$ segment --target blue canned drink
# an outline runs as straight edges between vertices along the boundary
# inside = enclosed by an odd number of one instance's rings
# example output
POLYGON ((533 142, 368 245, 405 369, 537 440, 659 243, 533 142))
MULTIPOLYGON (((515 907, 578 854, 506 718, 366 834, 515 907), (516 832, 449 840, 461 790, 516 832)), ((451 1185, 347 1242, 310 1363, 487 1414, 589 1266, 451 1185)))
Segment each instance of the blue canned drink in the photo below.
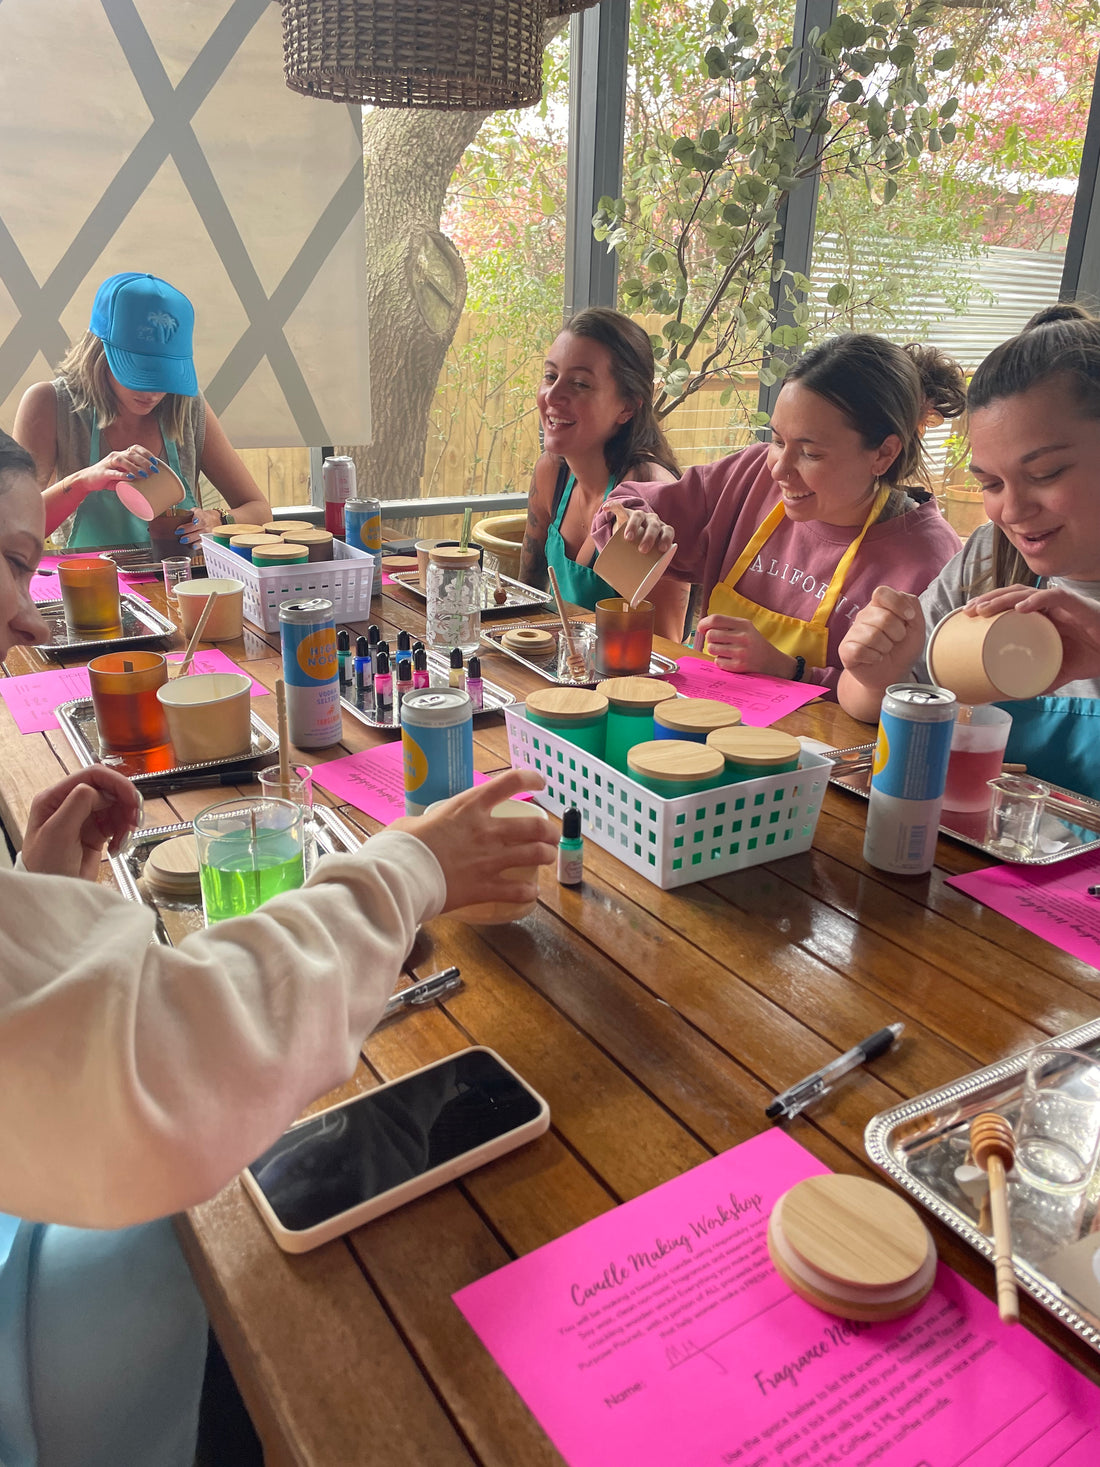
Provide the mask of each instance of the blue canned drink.
POLYGON ((874 755, 863 857, 878 869, 897 874, 919 874, 929 870, 933 864, 957 705, 954 693, 931 685, 899 684, 889 687, 883 701, 874 755))
POLYGON ((405 693, 401 703, 401 716, 406 814, 421 814, 432 804, 471 788, 473 784, 473 705, 469 694, 463 690, 447 688, 428 688, 405 693))
POLYGON ((347 544, 375 556, 376 566, 380 562, 382 538, 381 503, 377 498, 356 498, 348 501, 344 507, 345 539, 347 544))
POLYGON ((339 742, 342 729, 337 641, 333 616, 333 602, 317 598, 298 602, 284 602, 279 607, 283 676, 285 687, 289 739, 297 747, 307 749, 327 747, 339 742))

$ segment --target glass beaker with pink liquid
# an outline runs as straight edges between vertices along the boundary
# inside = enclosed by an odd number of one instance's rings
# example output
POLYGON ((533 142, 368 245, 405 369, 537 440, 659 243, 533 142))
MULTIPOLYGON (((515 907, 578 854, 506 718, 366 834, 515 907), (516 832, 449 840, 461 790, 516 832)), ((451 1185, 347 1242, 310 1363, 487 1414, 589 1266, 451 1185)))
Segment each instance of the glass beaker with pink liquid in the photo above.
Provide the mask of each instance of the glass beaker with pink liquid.
POLYGON ((1008 712, 992 703, 977 706, 961 705, 952 738, 943 805, 945 809, 970 812, 983 810, 989 806, 992 796, 987 782, 1000 776, 1012 719, 1008 712))

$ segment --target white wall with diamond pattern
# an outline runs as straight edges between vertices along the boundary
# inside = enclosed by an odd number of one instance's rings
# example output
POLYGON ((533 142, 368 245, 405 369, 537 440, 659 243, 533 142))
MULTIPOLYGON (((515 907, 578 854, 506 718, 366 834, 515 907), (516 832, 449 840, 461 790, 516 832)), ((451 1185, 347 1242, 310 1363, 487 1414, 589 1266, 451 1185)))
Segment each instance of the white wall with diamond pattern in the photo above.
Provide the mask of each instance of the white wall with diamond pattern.
POLYGON ((266 0, 0 0, 0 425, 10 431, 19 397, 29 384, 52 376, 55 363, 86 328, 96 285, 113 272, 135 268, 164 277, 186 293, 196 306, 196 363, 200 387, 239 448, 370 441, 360 109, 300 97, 283 84, 279 4, 266 0))

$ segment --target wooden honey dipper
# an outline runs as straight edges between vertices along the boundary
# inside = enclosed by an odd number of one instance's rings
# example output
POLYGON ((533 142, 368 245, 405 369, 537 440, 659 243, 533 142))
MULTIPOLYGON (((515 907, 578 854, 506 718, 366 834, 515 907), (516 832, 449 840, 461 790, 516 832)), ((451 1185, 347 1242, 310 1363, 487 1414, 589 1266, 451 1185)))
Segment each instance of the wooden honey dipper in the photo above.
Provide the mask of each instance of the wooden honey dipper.
POLYGON ((973 1118, 970 1127, 970 1145, 975 1163, 988 1173, 990 1207, 992 1219, 994 1244, 994 1260, 998 1308, 1002 1322, 1010 1325, 1019 1321, 1019 1306, 1016 1281, 1012 1259, 1012 1236, 1007 1204, 1006 1173, 1012 1167, 1015 1149, 1013 1130, 1005 1118, 995 1112, 984 1112, 973 1118))

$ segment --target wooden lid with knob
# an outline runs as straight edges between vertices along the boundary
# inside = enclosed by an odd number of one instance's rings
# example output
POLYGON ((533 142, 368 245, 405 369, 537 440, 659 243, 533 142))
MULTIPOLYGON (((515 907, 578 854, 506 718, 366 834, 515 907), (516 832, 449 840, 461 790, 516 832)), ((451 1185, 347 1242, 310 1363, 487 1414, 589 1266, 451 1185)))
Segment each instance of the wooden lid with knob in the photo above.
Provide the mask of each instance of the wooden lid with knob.
POLYGON ((716 749, 726 758, 747 765, 759 764, 763 766, 786 762, 801 755, 801 745, 797 737, 777 729, 734 726, 715 730, 708 735, 707 744, 716 749))
POLYGON ((604 679, 600 684, 600 692, 607 698, 610 705, 629 711, 647 710, 678 695, 676 690, 670 683, 657 679, 639 676, 626 676, 604 679))
POLYGON ((480 551, 475 545, 464 550, 458 545, 433 546, 429 552, 430 563, 449 569, 459 569, 476 567, 480 562, 480 551))
POLYGON ((526 707, 541 717, 550 718, 560 723, 588 720, 598 717, 607 712, 609 700, 600 692, 585 688, 556 687, 534 691, 527 697, 526 707))
POLYGON ((628 751, 627 760, 630 771, 655 780, 690 783, 715 778, 724 771, 724 760, 718 752, 696 742, 671 739, 644 741, 628 751))
POLYGON ((769 1223, 768 1248, 776 1268, 800 1297, 837 1316, 865 1320, 887 1320, 911 1311, 926 1297, 935 1280, 936 1252, 931 1236, 913 1207, 885 1186, 857 1177, 828 1174, 805 1179, 785 1193, 775 1205, 769 1223))
POLYGON ((739 725, 741 721, 740 710, 719 700, 698 698, 679 698, 674 701, 667 700, 659 705, 654 712, 655 722, 675 732, 698 735, 731 725, 739 725))
POLYGON ((197 895, 200 890, 198 851, 194 835, 186 834, 164 841, 153 847, 146 861, 143 873, 145 880, 164 895, 183 897, 197 895))

